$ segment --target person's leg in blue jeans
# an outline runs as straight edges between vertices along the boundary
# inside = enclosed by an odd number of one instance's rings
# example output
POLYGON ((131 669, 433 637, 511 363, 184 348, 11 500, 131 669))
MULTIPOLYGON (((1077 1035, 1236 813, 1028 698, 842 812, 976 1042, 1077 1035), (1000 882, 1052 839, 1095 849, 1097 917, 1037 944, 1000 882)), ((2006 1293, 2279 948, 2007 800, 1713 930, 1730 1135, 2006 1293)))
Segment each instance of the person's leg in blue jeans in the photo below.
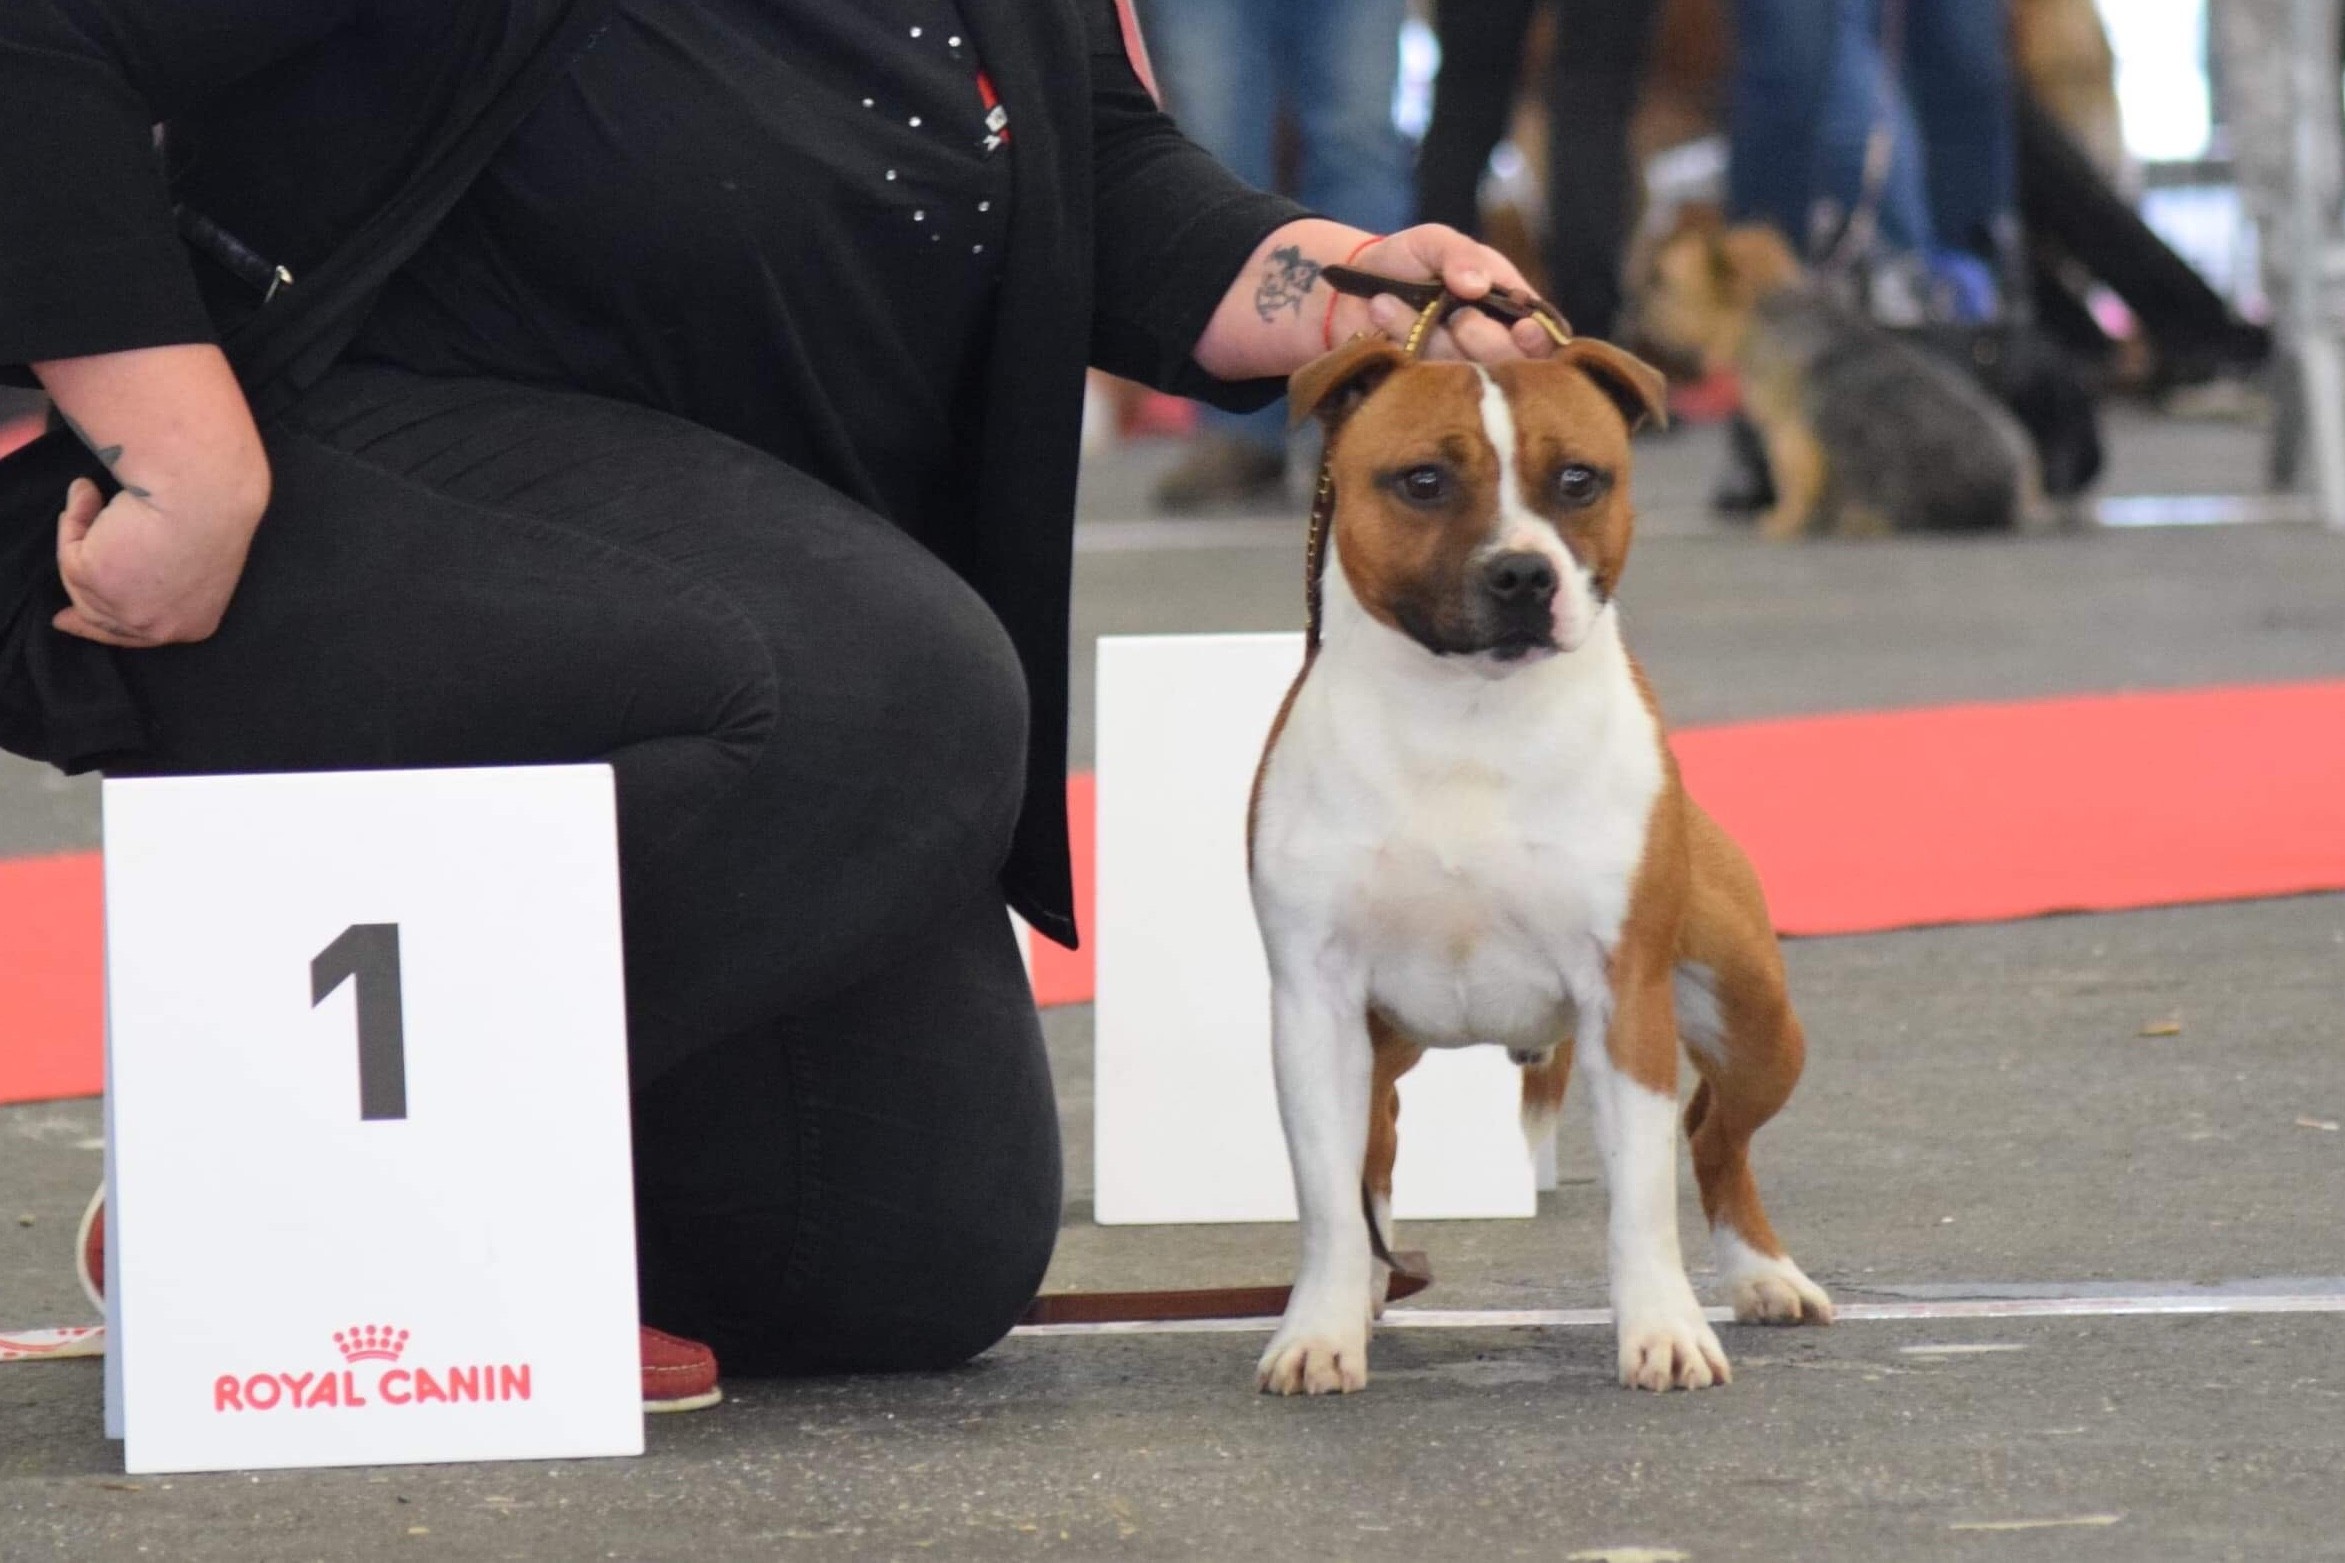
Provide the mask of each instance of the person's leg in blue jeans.
POLYGON ((1818 201, 1844 216, 1861 196, 1866 144, 1885 111, 1891 120, 1895 141, 1893 159, 1880 204, 1884 236, 1899 247, 1926 248, 1929 237, 1918 137, 1901 93, 1885 81, 1878 37, 1880 0, 1736 0, 1737 57, 1730 102, 1729 216, 1737 221, 1769 221, 1804 253, 1811 245, 1818 201))
POLYGON ((1732 220, 1770 222, 1798 249, 1806 245, 1815 192, 1813 181, 1826 87, 1831 75, 1839 0, 1736 0, 1734 19, 1736 50, 1728 109, 1729 140, 1728 215, 1732 220))
MULTIPOLYGON (((1313 211, 1373 233, 1390 234, 1415 221, 1414 148, 1396 125, 1393 112, 1398 83, 1400 34, 1407 17, 1407 0, 1281 0, 1275 8, 1283 12, 1282 72, 1289 84, 1289 109, 1298 130, 1300 156, 1294 195, 1313 211)), ((1287 409, 1283 401, 1255 415, 1273 436, 1283 438, 1287 409)), ((1315 426, 1305 438, 1314 445, 1319 434, 1315 426)))
POLYGON ((1140 8, 1148 49, 1166 105, 1185 133, 1246 182, 1265 189, 1273 187, 1275 125, 1282 82, 1277 72, 1275 41, 1284 0, 1143 0, 1140 8))
POLYGON ((1302 148, 1295 197, 1321 215, 1377 233, 1389 233, 1408 225, 1413 215, 1410 145, 1394 123, 1393 108, 1399 74, 1399 39, 1408 9, 1403 0, 1253 0, 1281 17, 1281 66, 1302 148))
POLYGON ((1889 250, 1926 254, 1935 244, 1925 186, 1921 138, 1902 84, 1886 70, 1881 31, 1881 0, 1837 0, 1838 20, 1819 125, 1810 198, 1827 201, 1835 225, 1846 220, 1866 198, 1866 165, 1875 133, 1885 124, 1891 137, 1890 160, 1873 200, 1879 240, 1889 250))
MULTIPOLYGON (((1284 82, 1277 43, 1286 0, 1142 0, 1141 16, 1165 105, 1185 132, 1238 176, 1259 189, 1276 187, 1276 124, 1284 82)), ((1248 416, 1205 407, 1200 414, 1201 438, 1159 488, 1156 500, 1165 509, 1190 510, 1279 493, 1285 468, 1283 407, 1248 416)))
POLYGON ((1905 81, 1921 131, 1930 209, 1938 241, 1994 261, 2015 205, 2016 176, 2013 90, 2004 0, 1908 0, 1905 81))
MULTIPOLYGON (((1412 203, 1410 149, 1391 119, 1405 0, 1154 0, 1142 8, 1152 52, 1169 110, 1187 133, 1249 183, 1273 189, 1276 127, 1283 107, 1300 133, 1297 198, 1325 216, 1383 233, 1408 225, 1412 203)), ((1159 488, 1158 502, 1169 510, 1201 509, 1216 504, 1276 501, 1283 491, 1286 427, 1283 404, 1246 416, 1205 409, 1200 446, 1159 488)))

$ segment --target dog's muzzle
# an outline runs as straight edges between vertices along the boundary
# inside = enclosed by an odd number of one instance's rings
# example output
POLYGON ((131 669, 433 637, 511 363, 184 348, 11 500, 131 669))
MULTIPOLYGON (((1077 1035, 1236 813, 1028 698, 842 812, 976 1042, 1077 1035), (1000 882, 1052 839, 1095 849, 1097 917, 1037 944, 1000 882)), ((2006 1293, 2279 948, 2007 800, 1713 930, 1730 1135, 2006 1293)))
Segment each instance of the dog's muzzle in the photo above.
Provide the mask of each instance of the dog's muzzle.
POLYGON ((1501 661, 1517 660, 1534 651, 1555 649, 1553 606, 1560 582, 1554 564, 1546 555, 1537 552, 1517 550, 1499 553, 1485 562, 1480 573, 1479 616, 1486 627, 1485 647, 1501 661))

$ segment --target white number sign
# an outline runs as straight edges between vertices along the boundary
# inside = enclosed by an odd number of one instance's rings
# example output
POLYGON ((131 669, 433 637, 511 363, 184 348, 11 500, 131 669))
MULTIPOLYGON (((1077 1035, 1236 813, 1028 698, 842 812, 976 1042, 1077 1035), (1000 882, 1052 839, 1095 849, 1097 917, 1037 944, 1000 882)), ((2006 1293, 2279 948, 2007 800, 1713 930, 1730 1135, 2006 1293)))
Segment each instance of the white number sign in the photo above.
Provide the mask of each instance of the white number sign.
POLYGON ((133 1472, 629 1454, 643 1449, 613 788, 607 766, 108 781, 104 790, 109 1003, 109 1415, 133 1472))
MULTIPOLYGON (((1263 741, 1303 653, 1299 634, 1107 637, 1099 642, 1096 1093, 1096 1216, 1104 1224, 1293 1220, 1295 1200, 1277 1113, 1269 1050, 1269 985, 1245 874, 1245 828, 1250 786, 1263 741)), ((1500 1048, 1431 1052, 1402 1082, 1402 1129, 1393 1193, 1396 1216, 1412 1219, 1533 1216, 1537 1205, 1533 1166, 1519 1129, 1519 1077, 1500 1048)))

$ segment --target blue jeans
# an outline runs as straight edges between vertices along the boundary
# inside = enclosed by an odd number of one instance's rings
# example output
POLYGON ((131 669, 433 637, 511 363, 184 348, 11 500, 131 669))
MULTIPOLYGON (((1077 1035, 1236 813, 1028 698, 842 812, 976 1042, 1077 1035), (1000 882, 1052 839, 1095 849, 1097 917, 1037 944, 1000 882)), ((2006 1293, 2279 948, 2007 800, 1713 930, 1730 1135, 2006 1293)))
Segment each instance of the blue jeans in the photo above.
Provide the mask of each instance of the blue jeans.
MULTIPOLYGON (((1142 0, 1145 34, 1169 110, 1187 133, 1246 182, 1267 190, 1277 185, 1275 134, 1282 107, 1292 117, 1300 137, 1295 197, 1322 216, 1385 234, 1407 225, 1412 216, 1411 151, 1392 118, 1406 0, 1142 0)), ((1247 416, 1205 410, 1207 427, 1266 445, 1283 444, 1284 408, 1278 405, 1247 416)))
POLYGON ((1879 212, 1883 237, 1890 246, 1928 254, 1944 245, 1992 256, 1996 226, 2013 210, 2016 175, 2011 81, 2003 0, 1906 0, 1903 68, 1885 90, 1880 46, 1881 0, 1735 0, 1738 55, 1730 101, 1729 213, 1738 220, 1768 220, 1804 248, 1819 199, 1845 213, 1860 196, 1865 145, 1875 124, 1886 113, 1896 145, 1879 212))

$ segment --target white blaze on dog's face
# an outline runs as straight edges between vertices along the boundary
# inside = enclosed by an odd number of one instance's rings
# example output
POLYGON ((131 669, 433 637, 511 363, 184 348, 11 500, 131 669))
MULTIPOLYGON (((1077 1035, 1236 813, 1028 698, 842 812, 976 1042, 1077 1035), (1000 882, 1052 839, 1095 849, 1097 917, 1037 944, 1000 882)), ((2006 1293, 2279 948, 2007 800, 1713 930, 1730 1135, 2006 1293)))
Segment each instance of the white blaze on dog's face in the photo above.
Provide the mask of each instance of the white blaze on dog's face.
POLYGON ((1495 673, 1576 648, 1589 636, 1617 585, 1634 527, 1628 480, 1631 421, 1662 415, 1660 374, 1610 344, 1578 339, 1552 359, 1480 366, 1409 362, 1389 342, 1356 342, 1297 373, 1290 391, 1298 412, 1315 411, 1327 425, 1336 489, 1335 556, 1353 595, 1369 615, 1440 657, 1473 658, 1495 673))

